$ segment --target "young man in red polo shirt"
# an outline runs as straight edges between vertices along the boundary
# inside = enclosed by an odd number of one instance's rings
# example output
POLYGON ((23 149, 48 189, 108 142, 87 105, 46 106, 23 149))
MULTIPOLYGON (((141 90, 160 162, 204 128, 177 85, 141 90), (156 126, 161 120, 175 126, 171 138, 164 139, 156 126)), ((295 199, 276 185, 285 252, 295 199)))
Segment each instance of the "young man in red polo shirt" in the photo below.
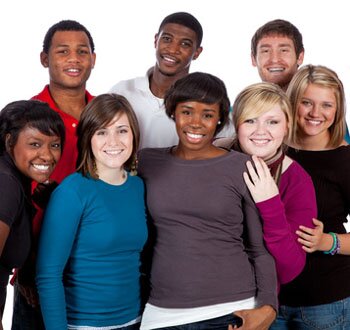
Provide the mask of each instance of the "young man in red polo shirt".
MULTIPOLYGON (((94 43, 89 31, 78 22, 70 20, 63 20, 53 25, 46 33, 40 58, 42 65, 49 70, 50 83, 37 95, 32 98, 48 103, 51 108, 59 113, 64 122, 66 130, 66 138, 62 156, 50 178, 50 182, 54 185, 59 183, 67 176, 75 171, 77 155, 76 138, 75 132, 81 113, 85 106, 93 97, 86 89, 86 83, 90 75, 95 63, 94 43)), ((26 266, 17 273, 15 285, 12 330, 33 329, 45 329, 42 320, 35 284, 35 264, 36 248, 43 215, 42 204, 38 201, 38 210, 33 221, 33 248, 32 255, 26 266)))

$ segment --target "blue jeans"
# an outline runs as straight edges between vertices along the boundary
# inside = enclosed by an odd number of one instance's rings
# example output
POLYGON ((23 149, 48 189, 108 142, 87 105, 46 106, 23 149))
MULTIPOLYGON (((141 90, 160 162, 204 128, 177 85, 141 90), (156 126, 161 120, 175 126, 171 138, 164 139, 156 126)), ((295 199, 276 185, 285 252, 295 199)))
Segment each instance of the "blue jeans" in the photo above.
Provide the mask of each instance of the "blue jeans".
POLYGON ((333 303, 313 306, 297 307, 280 306, 279 310, 279 314, 277 318, 270 328, 270 330, 305 330, 309 329, 316 330, 316 329, 321 330, 329 329, 336 330, 345 330, 350 329, 350 298, 345 299, 333 303))
POLYGON ((227 315, 215 318, 197 322, 182 325, 160 328, 158 329, 161 330, 209 330, 207 329, 214 330, 227 330, 229 325, 231 324, 233 326, 237 325, 238 327, 241 326, 242 319, 238 317, 233 314, 229 314, 227 315))
POLYGON ((14 297, 13 308, 12 325, 11 330, 45 330, 41 312, 40 306, 36 307, 32 307, 28 305, 26 300, 24 296, 20 293, 16 283, 15 282, 14 289, 14 297))

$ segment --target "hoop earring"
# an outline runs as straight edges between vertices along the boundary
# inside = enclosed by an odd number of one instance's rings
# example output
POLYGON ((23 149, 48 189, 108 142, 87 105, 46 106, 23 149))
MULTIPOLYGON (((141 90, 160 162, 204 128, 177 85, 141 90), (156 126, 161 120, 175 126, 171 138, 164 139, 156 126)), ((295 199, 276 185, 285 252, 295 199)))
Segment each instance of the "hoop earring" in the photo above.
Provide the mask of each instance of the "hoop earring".
POLYGON ((137 174, 137 168, 138 160, 136 154, 133 158, 133 160, 130 167, 130 175, 132 176, 136 176, 137 174))

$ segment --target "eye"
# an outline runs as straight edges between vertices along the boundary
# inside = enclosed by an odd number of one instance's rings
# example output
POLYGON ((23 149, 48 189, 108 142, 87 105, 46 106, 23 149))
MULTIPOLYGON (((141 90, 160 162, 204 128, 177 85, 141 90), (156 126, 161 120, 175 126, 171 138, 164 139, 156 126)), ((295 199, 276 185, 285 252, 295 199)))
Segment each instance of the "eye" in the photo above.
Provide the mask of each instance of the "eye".
POLYGON ((106 135, 106 131, 102 130, 100 130, 95 133, 95 134, 99 136, 103 136, 106 135))
POLYGON ((120 135, 121 134, 127 134, 129 132, 127 128, 123 128, 118 131, 120 135))
POLYGON ((82 50, 78 50, 78 54, 83 55, 89 54, 89 51, 84 49, 80 49, 82 50))
POLYGON ((163 42, 167 43, 171 42, 171 38, 167 36, 162 36, 161 39, 163 42))
POLYGON ((41 145, 37 142, 31 142, 30 145, 31 146, 35 148, 39 148, 40 146, 41 145))
POLYGON ((209 119, 213 118, 213 115, 209 113, 208 114, 204 114, 204 118, 207 119, 209 119))
POLYGON ((279 121, 275 120, 269 120, 268 123, 270 125, 275 125, 279 123, 279 121))
POLYGON ((186 115, 190 115, 190 111, 186 110, 183 110, 182 109, 181 114, 186 115))
POLYGON ((254 124, 256 120, 254 119, 248 119, 243 122, 249 124, 254 124))
POLYGON ((183 41, 181 44, 181 46, 183 46, 185 48, 189 48, 193 45, 191 43, 187 41, 183 41))
POLYGON ((333 108, 333 104, 331 103, 325 103, 324 102, 323 107, 328 109, 333 108))
POLYGON ((310 101, 306 100, 302 100, 301 103, 302 105, 307 106, 308 106, 312 105, 310 101))
POLYGON ((54 143, 50 146, 54 149, 61 149, 61 143, 54 143))

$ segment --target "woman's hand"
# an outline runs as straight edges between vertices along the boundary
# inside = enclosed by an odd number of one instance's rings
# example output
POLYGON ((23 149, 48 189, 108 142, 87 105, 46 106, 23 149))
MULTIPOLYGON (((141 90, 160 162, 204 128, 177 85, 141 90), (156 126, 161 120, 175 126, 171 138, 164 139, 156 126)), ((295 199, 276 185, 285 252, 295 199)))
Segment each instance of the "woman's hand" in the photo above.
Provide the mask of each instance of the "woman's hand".
MULTIPOLYGON (((247 330, 268 330, 270 326, 276 318, 276 312, 271 305, 265 305, 258 308, 246 310, 236 311, 233 314, 243 319, 243 325, 238 329, 247 330)), ((228 330, 237 329, 237 326, 233 327, 232 325, 228 325, 228 330)))
POLYGON ((333 237, 330 235, 323 232, 324 227, 322 222, 317 219, 313 219, 313 224, 314 222, 315 227, 314 229, 300 225, 299 228, 301 230, 297 230, 296 233, 299 236, 298 241, 302 246, 302 247, 306 252, 311 253, 317 251, 327 251, 331 249, 333 244, 333 237))
POLYGON ((253 162, 254 160, 255 169, 250 161, 247 161, 247 165, 248 173, 246 172, 243 173, 244 180, 252 196, 255 203, 261 202, 269 199, 279 194, 278 188, 272 176, 268 167, 264 161, 256 156, 252 156, 253 162))

